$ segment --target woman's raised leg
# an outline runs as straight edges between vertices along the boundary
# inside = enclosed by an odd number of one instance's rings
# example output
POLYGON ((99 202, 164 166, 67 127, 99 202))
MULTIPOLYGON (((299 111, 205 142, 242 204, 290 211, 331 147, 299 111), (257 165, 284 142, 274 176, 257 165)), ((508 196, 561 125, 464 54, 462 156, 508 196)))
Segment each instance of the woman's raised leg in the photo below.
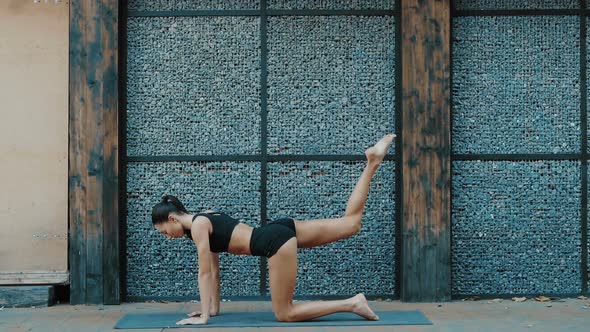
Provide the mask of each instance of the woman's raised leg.
POLYGON ((297 242, 295 237, 288 241, 268 260, 269 268, 269 276, 272 306, 274 312, 277 320, 287 322, 304 321, 338 312, 352 312, 369 320, 379 320, 378 316, 371 310, 366 299, 363 294, 358 294, 350 299, 331 301, 320 301, 293 303, 293 293, 295 286, 297 271, 297 242))
POLYGON ((365 151, 367 159, 367 163, 348 200, 344 216, 339 218, 296 221, 295 223, 298 242, 298 246, 302 248, 308 248, 322 245, 352 236, 360 231, 362 216, 369 191, 371 180, 381 164, 395 134, 386 135, 373 146, 365 151))

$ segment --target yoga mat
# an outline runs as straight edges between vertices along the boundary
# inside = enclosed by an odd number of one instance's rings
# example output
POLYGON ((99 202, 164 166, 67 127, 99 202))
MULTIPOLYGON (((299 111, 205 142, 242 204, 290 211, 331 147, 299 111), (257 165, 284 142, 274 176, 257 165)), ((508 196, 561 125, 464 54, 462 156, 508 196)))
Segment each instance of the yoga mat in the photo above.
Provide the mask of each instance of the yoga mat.
POLYGON ((432 322, 426 318, 422 312, 417 311, 387 311, 375 312, 380 318, 379 322, 366 320, 352 313, 337 313, 315 319, 310 321, 300 322, 278 322, 272 312, 226 312, 214 317, 210 318, 207 325, 176 325, 176 322, 188 316, 181 314, 128 314, 119 320, 114 328, 117 329, 143 329, 166 328, 206 328, 229 327, 290 327, 313 326, 372 326, 395 325, 432 325, 432 322))

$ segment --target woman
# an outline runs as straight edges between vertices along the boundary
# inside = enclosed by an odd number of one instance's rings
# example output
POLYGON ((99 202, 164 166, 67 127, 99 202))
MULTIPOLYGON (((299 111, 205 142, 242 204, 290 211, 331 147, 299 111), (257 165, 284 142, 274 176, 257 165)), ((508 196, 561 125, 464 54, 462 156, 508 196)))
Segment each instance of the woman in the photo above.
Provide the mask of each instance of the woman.
POLYGON ((193 215, 189 213, 180 201, 173 196, 164 196, 162 201, 154 206, 152 213, 152 220, 156 229, 168 238, 179 238, 185 235, 190 236, 197 247, 199 268, 198 279, 202 314, 195 312, 189 314, 189 318, 181 320, 176 324, 206 324, 210 316, 216 315, 219 310, 219 251, 240 255, 268 256, 270 288, 273 312, 279 321, 290 322, 307 320, 338 312, 351 312, 370 320, 379 320, 378 316, 371 310, 365 297, 362 293, 345 300, 293 303, 293 293, 295 286, 297 270, 297 248, 310 248, 326 244, 349 237, 359 232, 363 213, 372 178, 379 167, 395 135, 391 134, 385 136, 372 147, 366 150, 367 163, 348 201, 344 215, 340 218, 299 221, 290 218, 280 219, 259 228, 253 228, 223 213, 210 211, 193 215))

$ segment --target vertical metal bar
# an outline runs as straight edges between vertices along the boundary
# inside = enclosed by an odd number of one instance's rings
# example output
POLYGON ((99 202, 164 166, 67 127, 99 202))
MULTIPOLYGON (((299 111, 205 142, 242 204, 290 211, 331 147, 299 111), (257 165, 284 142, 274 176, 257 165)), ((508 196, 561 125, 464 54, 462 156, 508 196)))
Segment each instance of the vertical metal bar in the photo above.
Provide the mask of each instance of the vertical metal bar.
POLYGON ((450 7, 450 19, 449 26, 450 31, 449 60, 450 80, 449 87, 450 91, 449 96, 450 118, 449 121, 450 153, 451 151, 450 160, 450 174, 449 178, 450 204, 449 214, 450 218, 449 232, 450 240, 450 245, 449 266, 451 267, 450 278, 451 296, 452 298, 453 274, 452 266, 453 260, 453 120, 454 116, 453 99, 453 50, 454 19, 456 16, 456 1, 451 0, 450 7))
POLYGON ((586 40, 587 36, 586 21, 586 0, 580 0, 581 4, 580 27, 580 78, 581 100, 580 106, 581 120, 581 151, 582 155, 581 166, 581 284, 581 289, 584 294, 588 293, 588 199, 587 195, 588 189, 587 162, 588 164, 587 140, 588 136, 587 123, 587 72, 586 68, 587 62, 587 53, 586 40))
POLYGON ((128 0, 120 0, 119 7, 119 210, 120 219, 119 224, 120 275, 121 291, 121 303, 127 300, 127 257, 126 253, 127 249, 126 245, 127 235, 127 168, 128 164, 126 144, 127 140, 126 132, 127 106, 127 41, 128 0))
POLYGON ((401 40, 402 36, 401 13, 401 0, 396 0, 395 28, 396 30, 395 41, 395 99, 396 103, 395 108, 395 131, 397 135, 395 145, 396 149, 395 154, 395 219, 395 261, 393 265, 395 270, 395 298, 399 298, 401 290, 401 261, 403 258, 401 251, 403 212, 403 200, 402 161, 402 142, 403 138, 401 134, 402 130, 402 63, 401 40))
MULTIPOLYGON (((260 187, 261 195, 261 226, 266 225, 267 219, 267 171, 268 167, 267 144, 267 75, 267 12, 267 0, 260 0, 260 55, 261 75, 260 79, 261 107, 260 111, 261 113, 261 136, 260 146, 262 159, 261 162, 261 183, 260 187)), ((267 262, 266 257, 260 257, 260 295, 266 295, 266 280, 267 262)))

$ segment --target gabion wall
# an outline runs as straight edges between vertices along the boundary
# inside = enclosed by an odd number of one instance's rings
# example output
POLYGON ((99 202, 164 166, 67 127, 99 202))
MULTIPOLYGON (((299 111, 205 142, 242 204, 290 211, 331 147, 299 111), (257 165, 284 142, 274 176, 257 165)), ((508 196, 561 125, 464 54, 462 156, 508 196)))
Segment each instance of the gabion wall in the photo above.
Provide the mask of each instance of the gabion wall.
MULTIPOLYGON (((236 162, 175 162, 147 163, 129 163, 127 170, 128 185, 127 192, 127 268, 128 296, 187 296, 197 294, 197 254, 193 242, 187 239, 167 240, 151 226, 151 209, 160 199, 162 193, 169 193, 178 197, 190 211, 198 212, 208 209, 223 211, 252 226, 259 225, 260 215, 260 165, 256 163, 236 162)), ((260 266, 258 257, 240 257, 220 253, 220 270, 222 295, 245 296, 259 293, 260 284, 260 266)))
MULTIPOLYGON (((209 0, 128 0, 130 10, 230 10, 254 10, 259 9, 259 1, 255 0, 225 0, 221 1, 209 0)), ((268 9, 313 9, 324 10, 328 9, 343 10, 391 9, 395 8, 395 0, 375 0, 371 1, 363 0, 267 0, 267 5, 268 9)))
MULTIPOLYGON (((220 162, 148 161, 153 156, 261 155, 262 112, 266 112, 267 153, 271 155, 358 155, 378 138, 395 128, 395 21, 393 16, 271 16, 263 23, 258 16, 130 17, 127 21, 127 156, 145 160, 127 163, 127 218, 128 296, 193 296, 198 293, 196 252, 190 240, 167 241, 150 227, 150 210, 164 192, 178 195, 194 212, 210 208, 223 210, 253 226, 261 225, 261 161, 220 162), (267 67, 261 68, 261 23, 266 24, 267 67), (261 73, 267 71, 266 108, 261 100, 261 73)), ((494 154, 581 154, 581 142, 580 63, 590 63, 580 57, 580 16, 530 16, 477 16, 453 18, 453 154, 472 156, 494 154)), ((581 160, 490 161, 484 160, 453 160, 452 182, 452 294, 578 293, 581 289, 581 160)), ((320 248, 300 251, 296 295, 345 295, 360 292, 379 295, 396 295, 394 162, 386 162, 374 178, 360 235, 320 248)), ((298 220, 339 217, 362 169, 362 161, 268 161, 266 197, 267 218, 293 217, 298 220)), ((222 296, 258 296, 263 282, 259 257, 234 257, 225 254, 221 256, 222 296)), ((131 11, 224 10, 259 10, 259 1, 129 0, 131 11)), ((267 0, 268 10, 379 10, 395 8, 395 1, 267 0)), ((456 10, 577 9, 580 1, 456 0, 456 10)))
POLYGON ((333 16, 329 17, 270 17, 268 27, 268 96, 268 154, 357 154, 370 145, 389 129, 393 129, 395 120, 394 99, 394 55, 395 33, 393 17, 357 17, 333 16))
POLYGON ((456 9, 461 10, 503 10, 526 9, 578 9, 580 4, 580 0, 536 0, 532 1, 522 0, 455 0, 456 9))
MULTIPOLYGON (((177 195, 193 213, 207 208, 221 210, 253 226, 261 225, 261 161, 255 159, 262 153, 261 34, 259 16, 201 16, 197 17, 128 17, 127 25, 127 155, 135 159, 127 165, 127 292, 131 297, 172 297, 197 295, 197 260, 194 245, 188 240, 167 241, 151 227, 151 207, 166 193, 177 195), (212 156, 240 155, 253 157, 252 161, 229 162, 150 161, 153 157, 212 156)), ((366 163, 352 160, 381 137, 395 129, 395 29, 393 16, 269 16, 267 23, 267 150, 269 155, 351 155, 351 161, 319 161, 301 160, 268 162, 266 199, 267 221, 290 216, 298 220, 332 218, 343 216, 347 200, 366 163)), ((297 296, 348 295, 360 292, 388 296, 395 295, 395 192, 394 162, 386 161, 374 178, 360 235, 324 247, 300 251, 297 296)), ((221 254, 222 297, 258 296, 263 282, 259 257, 241 257, 221 254)), ((177 10, 226 10, 259 9, 257 1, 129 1, 131 11, 177 10)), ((393 9, 393 1, 268 1, 268 9, 393 9)))
POLYGON ((578 293, 581 288, 580 260, 581 256, 580 202, 581 198, 580 171, 580 161, 524 161, 519 162, 499 161, 457 161, 453 163, 452 273, 452 291, 456 294, 489 294, 578 293))
POLYGON ((127 151, 130 156, 255 154, 260 152, 260 23, 257 17, 166 17, 162 18, 132 17, 128 20, 128 58, 127 82, 128 94, 127 117, 127 151))
POLYGON ((467 154, 478 153, 567 153, 580 151, 580 58, 579 53, 580 28, 579 17, 540 16, 536 17, 511 17, 459 17, 454 19, 453 54, 453 149, 455 153, 467 154))
POLYGON ((370 1, 364 0, 268 0, 268 9, 317 9, 324 10, 328 9, 343 10, 354 10, 361 9, 359 10, 374 9, 395 9, 395 0, 374 0, 370 1))
POLYGON ((193 10, 254 10, 259 9, 259 0, 175 0, 128 0, 128 6, 129 10, 136 10, 147 11, 151 10, 158 11, 193 10))
MULTIPOLYGON (((453 153, 472 157, 483 154, 581 154, 581 129, 580 60, 580 40, 580 16, 473 16, 453 18, 453 153)), ((452 294, 525 294, 538 293, 557 294, 578 293, 582 290, 581 213, 581 160, 492 161, 484 160, 455 160, 452 165, 452 294)), ((488 1, 460 0, 455 3, 458 10, 475 9, 579 9, 579 1, 488 1)))
MULTIPOLYGON (((295 291, 295 295, 330 295, 351 294, 362 292, 369 294, 394 294, 394 244, 395 225, 394 220, 395 207, 392 198, 395 188, 394 163, 386 161, 380 168, 373 179, 362 222, 361 231, 353 237, 324 246, 310 249, 300 249, 298 259, 298 278, 295 291)), ((336 218, 344 214, 347 201, 364 167, 365 162, 315 162, 269 163, 268 211, 270 216, 277 217, 290 216, 298 220, 304 220, 322 218, 336 218)))

